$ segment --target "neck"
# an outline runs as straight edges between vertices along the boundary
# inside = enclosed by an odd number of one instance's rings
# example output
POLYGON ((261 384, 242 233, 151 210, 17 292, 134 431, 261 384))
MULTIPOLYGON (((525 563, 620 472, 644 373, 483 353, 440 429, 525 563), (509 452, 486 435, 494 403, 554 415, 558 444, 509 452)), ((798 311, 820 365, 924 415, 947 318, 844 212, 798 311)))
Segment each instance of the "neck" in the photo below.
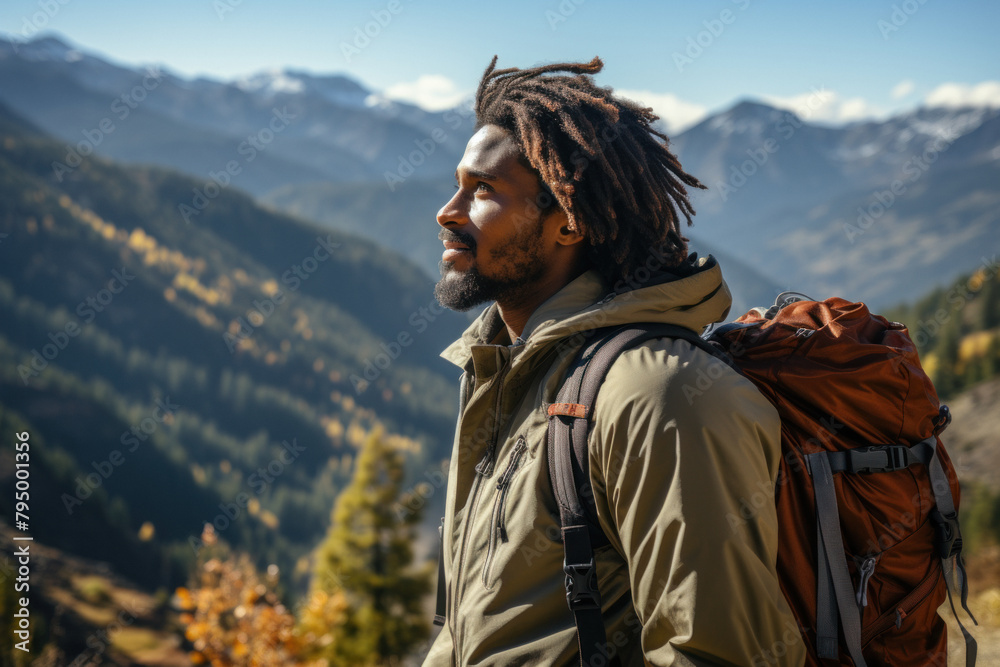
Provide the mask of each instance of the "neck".
POLYGON ((574 279, 583 273, 584 269, 579 267, 573 271, 560 274, 550 275, 533 284, 514 297, 497 301, 499 313, 506 326, 510 340, 513 342, 523 333, 526 323, 538 307, 574 279))

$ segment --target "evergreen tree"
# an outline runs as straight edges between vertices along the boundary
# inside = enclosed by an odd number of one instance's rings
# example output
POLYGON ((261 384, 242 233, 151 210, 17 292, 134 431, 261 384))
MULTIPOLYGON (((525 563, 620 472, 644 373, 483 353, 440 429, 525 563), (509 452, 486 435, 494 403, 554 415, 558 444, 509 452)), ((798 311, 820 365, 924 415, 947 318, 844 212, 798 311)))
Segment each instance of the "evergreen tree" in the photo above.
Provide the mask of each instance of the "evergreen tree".
POLYGON ((962 386, 961 376, 957 373, 957 367, 959 363, 959 351, 961 339, 961 333, 958 318, 953 318, 943 326, 934 350, 939 360, 938 368, 933 381, 940 397, 949 397, 961 390, 962 386))
POLYGON ((981 310, 979 314, 978 329, 983 330, 988 330, 1000 325, 1000 283, 996 276, 986 277, 982 291, 979 297, 981 310))
POLYGON ((325 625, 327 636, 307 641, 316 648, 316 657, 326 658, 331 665, 395 665, 429 633, 421 601, 430 590, 430 569, 414 570, 412 547, 421 516, 419 510, 402 517, 392 510, 404 499, 401 489, 404 476, 403 454, 386 443, 379 429, 368 436, 358 455, 356 468, 351 482, 337 499, 328 536, 318 551, 308 603, 301 614, 303 627, 314 630, 325 625), (320 616, 332 608, 340 623, 325 623, 320 616))

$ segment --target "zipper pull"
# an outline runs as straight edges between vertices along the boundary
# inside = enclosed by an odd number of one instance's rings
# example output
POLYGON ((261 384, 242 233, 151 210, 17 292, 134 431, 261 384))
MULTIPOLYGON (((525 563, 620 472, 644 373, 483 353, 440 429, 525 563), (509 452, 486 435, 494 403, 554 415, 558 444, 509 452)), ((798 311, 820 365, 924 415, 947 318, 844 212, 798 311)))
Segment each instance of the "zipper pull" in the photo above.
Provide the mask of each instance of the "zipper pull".
POLYGON ((510 457, 510 462, 504 472, 499 479, 497 483, 497 488, 502 491, 508 485, 520 462, 521 457, 526 449, 526 441, 522 435, 516 443, 513 451, 510 457))
POLYGON ((492 475, 494 463, 494 448, 491 444, 488 448, 482 460, 476 465, 475 469, 476 473, 484 477, 488 477, 492 475))
POLYGON ((897 629, 900 629, 902 624, 903 619, 908 615, 901 608, 897 607, 896 612, 896 620, 895 624, 897 629))
POLYGON ((507 499, 508 490, 514 474, 519 466, 522 457, 526 449, 526 441, 522 435, 516 443, 515 448, 511 455, 509 464, 497 482, 497 489, 500 494, 498 511, 499 515, 497 525, 498 534, 501 541, 505 543, 509 541, 506 529, 506 511, 505 507, 507 499))
POLYGON ((865 559, 859 569, 860 580, 856 594, 857 604, 861 607, 866 607, 868 603, 867 596, 867 590, 869 581, 874 572, 875 567, 878 557, 874 556, 865 559))

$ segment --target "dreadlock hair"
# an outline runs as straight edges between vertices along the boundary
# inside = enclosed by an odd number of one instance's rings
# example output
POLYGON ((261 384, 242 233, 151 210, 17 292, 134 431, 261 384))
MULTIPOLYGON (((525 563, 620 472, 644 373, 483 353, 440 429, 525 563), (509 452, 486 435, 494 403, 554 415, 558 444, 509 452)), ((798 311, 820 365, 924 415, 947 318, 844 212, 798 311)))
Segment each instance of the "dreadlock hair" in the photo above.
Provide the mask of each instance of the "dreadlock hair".
POLYGON ((589 238, 588 261, 613 285, 629 278, 654 250, 663 254, 665 268, 677 266, 687 258, 687 239, 681 234, 678 208, 691 226, 692 209, 685 186, 706 189, 696 178, 683 171, 676 156, 668 149, 669 138, 651 126, 659 116, 629 100, 615 97, 610 87, 598 88, 590 75, 602 70, 604 64, 597 56, 588 63, 560 63, 525 69, 496 69, 495 55, 480 80, 475 99, 477 129, 487 124, 499 126, 512 134, 529 166, 537 173, 544 198, 550 195, 567 214, 570 228, 585 234, 589 238), (573 76, 542 76, 554 72, 568 72, 573 76))

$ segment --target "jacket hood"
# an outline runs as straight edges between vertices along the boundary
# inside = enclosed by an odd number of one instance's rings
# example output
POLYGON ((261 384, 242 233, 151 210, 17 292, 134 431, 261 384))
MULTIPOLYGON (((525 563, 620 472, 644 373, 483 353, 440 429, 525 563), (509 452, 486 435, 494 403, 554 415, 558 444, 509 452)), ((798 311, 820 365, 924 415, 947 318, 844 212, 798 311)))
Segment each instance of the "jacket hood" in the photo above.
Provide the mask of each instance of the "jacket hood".
MULTIPOLYGON (((573 334, 598 328, 633 323, 653 322, 680 325, 701 333, 708 325, 726 318, 733 300, 717 261, 711 256, 699 258, 693 253, 685 263, 668 271, 652 272, 646 280, 624 284, 612 289, 597 270, 587 270, 539 306, 529 319, 521 335, 511 346, 525 346, 519 355, 523 360, 573 334)), ((468 371, 475 345, 511 345, 496 303, 492 303, 469 327, 460 338, 442 352, 440 356, 468 371)))

